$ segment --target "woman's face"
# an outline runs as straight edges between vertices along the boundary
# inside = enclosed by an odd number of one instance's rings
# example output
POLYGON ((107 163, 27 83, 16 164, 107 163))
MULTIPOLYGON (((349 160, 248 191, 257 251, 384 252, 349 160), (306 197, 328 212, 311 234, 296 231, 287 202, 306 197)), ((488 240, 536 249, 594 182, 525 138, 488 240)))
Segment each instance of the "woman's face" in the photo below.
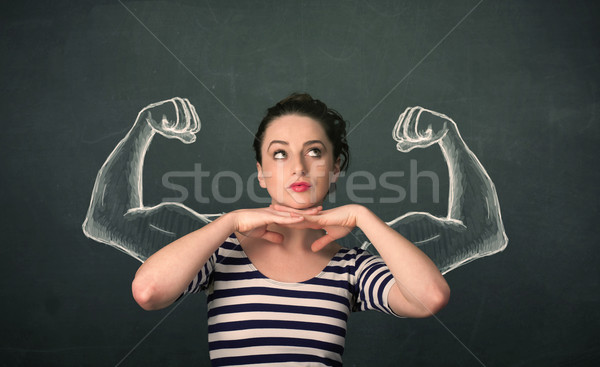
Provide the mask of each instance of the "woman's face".
POLYGON ((335 161, 333 157, 333 147, 320 123, 308 117, 295 115, 286 115, 273 120, 266 128, 261 149, 262 157, 262 164, 257 163, 258 176, 261 187, 266 188, 272 199, 272 203, 300 209, 307 208, 322 204, 331 183, 336 181, 339 174, 340 160, 335 161))

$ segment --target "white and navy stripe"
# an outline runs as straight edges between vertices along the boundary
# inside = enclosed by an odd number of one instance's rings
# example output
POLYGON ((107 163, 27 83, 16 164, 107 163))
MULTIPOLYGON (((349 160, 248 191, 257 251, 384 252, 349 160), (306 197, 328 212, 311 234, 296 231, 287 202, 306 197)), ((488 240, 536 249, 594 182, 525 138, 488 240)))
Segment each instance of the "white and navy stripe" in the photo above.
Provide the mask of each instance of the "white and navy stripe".
POLYGON ((298 283, 287 283, 271 280, 260 273, 249 260, 235 236, 231 235, 212 256, 188 288, 187 292, 206 290, 208 307, 208 332, 210 356, 213 366, 284 365, 341 366, 345 340, 347 319, 351 311, 376 310, 393 314, 387 303, 387 295, 394 282, 392 275, 381 259, 357 248, 353 249, 342 248, 319 275, 307 281, 298 283))

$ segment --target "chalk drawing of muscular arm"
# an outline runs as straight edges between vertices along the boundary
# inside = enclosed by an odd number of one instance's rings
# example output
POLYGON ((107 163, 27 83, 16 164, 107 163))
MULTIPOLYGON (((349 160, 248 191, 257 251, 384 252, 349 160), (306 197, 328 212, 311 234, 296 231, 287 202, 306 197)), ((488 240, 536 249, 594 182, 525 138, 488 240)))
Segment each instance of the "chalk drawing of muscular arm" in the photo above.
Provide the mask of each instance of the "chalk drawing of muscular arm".
MULTIPOLYGON (((445 115, 419 107, 412 107, 405 110, 400 116, 393 130, 393 138, 397 143, 396 148, 401 152, 407 152, 416 148, 425 148, 435 144, 439 145, 448 166, 450 187, 449 192, 448 213, 446 217, 436 217, 426 212, 409 212, 389 222, 390 226, 408 238, 431 258, 442 272, 445 273, 470 261, 502 251, 508 242, 502 222, 499 204, 494 184, 479 161, 466 145, 459 133, 455 122, 445 115)), ((362 245, 368 248, 368 242, 362 245)))
MULTIPOLYGON (((153 138, 157 133, 167 138, 177 139, 187 144, 193 143, 201 123, 194 108, 186 99, 175 98, 146 106, 138 115, 132 128, 111 153, 97 175, 88 212, 83 227, 85 235, 97 241, 108 244, 142 261, 167 244, 215 219, 219 214, 200 214, 179 203, 162 203, 152 207, 144 206, 142 198, 142 173, 145 154, 153 138)), ((422 212, 410 212, 387 223, 409 239, 425 252, 444 273, 477 258, 490 255, 503 250, 507 243, 496 193, 493 183, 478 160, 463 141, 453 120, 444 115, 415 106, 401 114, 393 133, 399 151, 407 152, 415 148, 424 148, 438 143, 448 166, 450 178, 448 213, 447 217, 438 217, 422 212)), ((373 251, 365 241, 363 247, 373 251)))
POLYGON ((87 215, 83 224, 83 230, 86 236, 97 241, 110 245, 142 261, 167 244, 211 221, 215 215, 200 214, 179 203, 164 203, 151 207, 144 206, 142 192, 142 178, 144 158, 151 141, 157 133, 169 139, 177 139, 186 144, 194 143, 195 135, 200 129, 200 121, 193 105, 186 99, 176 97, 147 106, 140 111, 132 128, 111 153, 97 175, 87 215))

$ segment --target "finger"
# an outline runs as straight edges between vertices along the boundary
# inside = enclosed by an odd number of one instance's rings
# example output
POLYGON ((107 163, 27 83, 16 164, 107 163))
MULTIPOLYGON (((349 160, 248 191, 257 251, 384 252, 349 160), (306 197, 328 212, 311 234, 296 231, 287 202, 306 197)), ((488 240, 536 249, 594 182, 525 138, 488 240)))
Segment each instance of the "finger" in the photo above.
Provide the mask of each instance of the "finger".
POLYGON ((294 218, 300 217, 302 216, 298 214, 293 212, 283 211, 278 211, 271 207, 267 207, 269 208, 266 208, 269 214, 272 214, 280 217, 287 218, 293 217, 294 218))
POLYGON ((419 146, 413 143, 406 141, 399 141, 396 145, 396 149, 401 152, 405 152, 404 153, 411 151, 411 150, 419 147, 419 146))
MULTIPOLYGON (((417 139, 424 139, 428 136, 426 136, 426 130, 428 130, 421 125, 423 125, 422 118, 422 114, 424 110, 423 108, 419 107, 419 108, 416 115, 414 125, 414 133, 417 139)), ((431 125, 428 125, 429 129, 431 129, 431 125)), ((427 116, 427 114, 424 116, 423 117, 427 116)))
POLYGON ((307 210, 307 213, 310 213, 314 215, 321 213, 323 208, 321 207, 323 206, 318 206, 313 208, 312 208, 309 210, 307 210))
POLYGON ((195 134, 196 133, 200 131, 201 123, 195 108, 189 101, 188 99, 184 99, 185 103, 186 102, 191 114, 192 119, 191 132, 195 134))
POLYGON ((192 124, 192 116, 191 112, 189 108, 189 104, 186 100, 182 98, 180 102, 182 107, 183 116, 184 118, 182 122, 183 127, 182 125, 177 127, 185 131, 189 131, 192 124))
POLYGON ((321 226, 330 225, 336 225, 339 223, 330 223, 332 222, 330 218, 325 216, 327 213, 323 212, 316 215, 302 215, 305 220, 306 221, 310 223, 317 224, 321 226))
POLYGON ((405 115, 401 134, 404 140, 412 140, 409 136, 410 124, 412 117, 413 112, 413 108, 411 108, 406 111, 406 115, 405 115))
POLYGON ((278 224, 280 225, 287 228, 300 229, 321 229, 324 227, 317 223, 313 223, 305 221, 299 221, 301 222, 294 223, 278 224))
POLYGON ((419 138, 417 130, 418 120, 419 115, 420 117, 421 107, 415 107, 410 110, 407 123, 404 127, 404 133, 406 138, 410 141, 415 141, 419 138))
POLYGON ((177 131, 184 118, 183 109, 183 105, 182 105, 179 97, 175 97, 172 99, 175 107, 175 118, 171 123, 170 129, 173 131, 177 131))
POLYGON ((169 105, 165 104, 156 110, 156 119, 160 118, 160 125, 163 131, 172 131, 176 125, 178 117, 178 107, 176 102, 174 98, 167 101, 171 103, 169 105), (167 106, 172 107, 168 108, 167 106))
POLYGON ((297 216, 283 217, 277 216, 273 219, 273 223, 284 225, 287 224, 293 224, 301 222, 305 219, 301 216, 297 216))
POLYGON ((296 209, 283 206, 275 205, 271 205, 270 207, 274 210, 278 212, 284 213, 288 213, 296 215, 315 215, 319 213, 322 209, 322 207, 317 207, 305 209, 296 209))
POLYGON ((183 133, 177 136, 176 137, 186 144, 189 144, 195 142, 196 138, 197 137, 193 134, 188 132, 184 133, 183 133))
POLYGON ((185 132, 189 130, 191 115, 186 103, 183 99, 179 97, 172 98, 176 104, 177 112, 177 120, 175 126, 172 128, 176 131, 181 132, 185 132))
POLYGON ((399 142, 404 140, 403 132, 404 128, 404 124, 406 123, 406 116, 411 108, 406 108, 404 112, 400 115, 394 127, 393 134, 394 141, 395 140, 399 142))
POLYGON ((311 246, 311 250, 314 252, 318 252, 330 243, 334 241, 335 239, 334 237, 328 234, 327 234, 313 242, 311 246))

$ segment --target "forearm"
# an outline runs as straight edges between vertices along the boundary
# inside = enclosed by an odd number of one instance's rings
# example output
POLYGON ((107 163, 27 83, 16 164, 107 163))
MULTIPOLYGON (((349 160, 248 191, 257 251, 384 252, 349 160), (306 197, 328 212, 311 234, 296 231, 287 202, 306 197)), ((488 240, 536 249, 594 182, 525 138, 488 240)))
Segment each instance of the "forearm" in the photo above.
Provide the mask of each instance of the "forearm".
POLYGON ((360 207, 356 225, 362 230, 379 253, 395 278, 397 287, 401 295, 401 299, 396 299, 392 297, 390 305, 397 313, 409 316, 424 316, 436 312, 447 303, 449 295, 449 286, 431 259, 404 237, 390 227, 368 209, 360 207))
POLYGON ((167 307, 178 298, 216 250, 235 229, 233 215, 230 213, 179 239, 166 246, 147 259, 138 270, 132 285, 132 291, 135 299, 142 308, 149 310, 167 307))
POLYGON ((103 210, 102 205, 110 205, 119 204, 127 210, 134 208, 142 207, 142 170, 145 156, 155 134, 152 129, 145 120, 138 118, 135 122, 132 128, 113 150, 100 170, 97 179, 96 185, 99 190, 93 194, 101 194, 102 198, 97 209, 103 210))
POLYGON ((454 126, 440 142, 440 148, 448 167, 450 190, 449 188, 448 218, 459 220, 466 224, 475 222, 484 226, 495 223, 499 214, 497 208, 493 203, 497 203, 497 199, 495 189, 491 179, 475 155, 468 147, 454 126), (483 217, 486 221, 480 221, 483 217))

